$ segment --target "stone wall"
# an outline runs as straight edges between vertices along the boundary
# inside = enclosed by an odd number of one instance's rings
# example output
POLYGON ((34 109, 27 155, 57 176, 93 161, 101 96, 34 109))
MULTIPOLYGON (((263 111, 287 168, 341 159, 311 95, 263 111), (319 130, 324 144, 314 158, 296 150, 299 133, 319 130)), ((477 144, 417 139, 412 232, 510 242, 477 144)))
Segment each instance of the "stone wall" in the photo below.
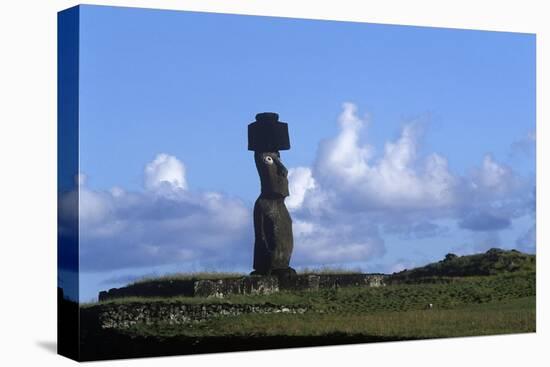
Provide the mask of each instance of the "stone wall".
POLYGON ((286 279, 281 279, 279 286, 281 289, 292 290, 314 290, 336 288, 355 286, 368 287, 375 287, 384 286, 387 276, 383 274, 374 274, 351 273, 347 274, 317 274, 299 275, 295 277, 286 279))
POLYGON ((252 295, 267 294, 271 294, 279 291, 279 283, 277 277, 271 276, 251 276, 234 279, 204 280, 196 280, 194 283, 194 296, 199 297, 210 297, 223 298, 228 295, 233 294, 248 294, 252 295))
POLYGON ((347 287, 351 286, 374 287, 385 286, 389 275, 381 274, 347 273, 349 274, 303 274, 295 276, 278 278, 274 276, 249 276, 211 280, 192 279, 174 280, 156 280, 134 284, 121 288, 115 288, 99 293, 99 301, 103 301, 120 298, 131 297, 174 297, 178 296, 193 297, 208 297, 223 298, 232 294, 254 295, 261 294, 270 294, 284 290, 313 291, 321 289, 347 287))
POLYGON ((98 320, 101 329, 125 329, 137 324, 155 325, 162 322, 172 325, 181 325, 205 321, 213 317, 234 316, 248 313, 263 314, 278 313, 301 314, 308 310, 306 306, 289 306, 269 304, 231 304, 227 303, 201 304, 187 304, 180 302, 129 302, 127 303, 101 303, 94 306, 81 308, 81 312, 86 319, 93 318, 98 320))
POLYGON ((168 297, 185 296, 190 297, 194 296, 194 284, 196 280, 192 279, 176 279, 174 280, 155 280, 132 284, 121 288, 113 288, 107 291, 101 291, 98 296, 98 301, 103 301, 120 298, 135 297, 168 297))
POLYGON ((114 288, 107 291, 100 291, 98 298, 99 302, 115 299, 133 297, 157 298, 176 297, 180 296, 187 297, 211 297, 222 298, 230 294, 270 294, 279 291, 279 283, 277 278, 273 276, 244 276, 246 277, 228 278, 213 280, 189 279, 155 280, 139 283, 132 284, 128 286, 120 288, 114 288))

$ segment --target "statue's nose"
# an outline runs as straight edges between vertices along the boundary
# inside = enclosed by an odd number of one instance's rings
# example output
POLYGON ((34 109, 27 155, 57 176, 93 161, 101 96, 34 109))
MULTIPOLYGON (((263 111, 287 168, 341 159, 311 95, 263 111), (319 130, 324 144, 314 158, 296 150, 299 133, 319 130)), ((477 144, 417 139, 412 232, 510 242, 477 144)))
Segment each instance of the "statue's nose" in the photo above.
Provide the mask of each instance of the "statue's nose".
POLYGON ((275 162, 277 166, 277 174, 281 176, 285 176, 286 177, 288 173, 288 171, 287 169, 279 159, 276 159, 275 162))

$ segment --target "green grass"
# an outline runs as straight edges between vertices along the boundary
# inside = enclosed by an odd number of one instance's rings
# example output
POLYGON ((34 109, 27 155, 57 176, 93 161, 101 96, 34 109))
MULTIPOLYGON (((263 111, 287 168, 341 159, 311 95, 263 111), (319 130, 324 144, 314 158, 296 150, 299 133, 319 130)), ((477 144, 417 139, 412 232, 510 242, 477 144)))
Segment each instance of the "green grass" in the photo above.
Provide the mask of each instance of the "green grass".
POLYGON ((183 327, 165 324, 149 325, 136 325, 125 332, 131 335, 152 336, 158 337, 187 336, 193 337, 212 336, 315 336, 329 335, 394 337, 415 339, 420 338, 455 337, 461 336, 535 332, 535 297, 531 296, 512 300, 473 305, 463 305, 454 309, 428 310, 390 311, 342 313, 338 312, 322 314, 307 313, 303 314, 268 314, 264 315, 250 314, 231 317, 222 317, 183 327))
POLYGON ((405 270, 392 275, 392 279, 403 281, 411 281, 416 282, 422 278, 430 278, 476 276, 480 276, 493 275, 522 272, 536 272, 536 256, 519 252, 515 250, 506 251, 501 249, 493 248, 484 253, 462 256, 457 256, 453 254, 448 254, 443 260, 410 270, 405 270))
MULTIPOLYGON (((178 326, 161 321, 153 325, 137 324, 118 332, 126 335, 151 337, 160 341, 172 337, 252 337, 259 336, 336 337, 341 336, 360 337, 377 337, 395 340, 534 332, 536 328, 536 287, 535 256, 512 251, 493 249, 485 253, 459 257, 449 254, 445 260, 422 267, 398 273, 390 277, 397 282, 384 287, 344 287, 336 289, 321 289, 317 291, 282 291, 268 295, 231 295, 223 299, 191 297, 149 298, 133 297, 116 299, 99 303, 80 304, 82 308, 115 306, 121 304, 132 307, 145 303, 156 302, 164 304, 180 303, 191 304, 265 304, 306 307, 308 311, 302 314, 243 314, 236 316, 222 316, 178 326), (433 304, 433 309, 426 309, 427 304, 433 304)), ((193 279, 215 279, 241 277, 243 273, 209 273, 175 274, 157 278, 147 278, 139 280, 135 284, 193 279)), ((301 270, 302 274, 330 274, 351 272, 344 269, 320 268, 301 270)))
MULTIPOLYGON (((137 297, 123 298, 102 302, 102 304, 146 303, 150 302, 181 303, 191 304, 204 303, 261 304, 269 303, 277 305, 307 305, 313 310, 331 312, 342 312, 405 311, 422 309, 429 303, 433 304, 436 309, 448 309, 467 304, 484 303, 507 300, 535 295, 536 282, 535 273, 526 272, 493 276, 467 277, 456 279, 451 283, 417 284, 400 284, 377 288, 353 287, 296 292, 283 291, 268 295, 232 295, 223 299, 215 298, 185 297, 157 298, 141 298, 137 297)), ((89 307, 97 305, 96 303, 81 304, 81 307, 89 307)))
POLYGON ((463 277, 447 283, 396 284, 378 288, 355 287, 294 292, 283 291, 269 295, 233 295, 224 299, 191 297, 156 298, 134 298, 118 299, 101 303, 81 305, 81 307, 104 307, 110 304, 142 304, 147 302, 203 304, 207 303, 268 304, 308 307, 308 311, 303 314, 244 314, 237 316, 223 316, 209 319, 205 321, 176 326, 161 322, 153 325, 137 324, 120 332, 127 335, 163 338, 178 336, 186 337, 233 336, 249 337, 260 336, 322 336, 379 337, 403 339, 432 338, 531 332, 535 332, 535 310, 536 278, 534 272, 516 272, 490 276, 463 277), (425 309, 428 303, 434 304, 432 309, 425 309))

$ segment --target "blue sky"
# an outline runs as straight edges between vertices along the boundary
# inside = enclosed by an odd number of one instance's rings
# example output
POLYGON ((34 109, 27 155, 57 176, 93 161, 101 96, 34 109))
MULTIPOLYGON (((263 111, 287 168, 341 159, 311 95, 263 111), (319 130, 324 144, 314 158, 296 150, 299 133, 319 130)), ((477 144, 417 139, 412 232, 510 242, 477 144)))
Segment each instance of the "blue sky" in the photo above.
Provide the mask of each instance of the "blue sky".
POLYGON ((184 12, 109 7, 83 6, 81 10, 80 91, 81 253, 81 301, 93 299, 99 290, 121 285, 138 276, 175 271, 221 270, 250 271, 253 239, 250 211, 260 189, 251 151, 247 151, 246 128, 257 112, 276 111, 289 126, 292 149, 281 154, 290 171, 291 197, 286 200, 294 220, 295 248, 292 265, 298 267, 338 266, 388 272, 440 259, 448 252, 467 253, 483 251, 491 247, 517 248, 534 253, 535 127, 535 36, 526 34, 184 12))

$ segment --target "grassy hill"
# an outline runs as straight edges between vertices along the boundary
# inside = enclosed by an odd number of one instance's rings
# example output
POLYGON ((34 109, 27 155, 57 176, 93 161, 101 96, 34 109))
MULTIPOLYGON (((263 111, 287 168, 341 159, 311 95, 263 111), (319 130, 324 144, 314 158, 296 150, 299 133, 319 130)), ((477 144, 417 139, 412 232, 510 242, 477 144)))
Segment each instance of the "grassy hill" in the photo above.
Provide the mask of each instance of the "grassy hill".
POLYGON ((398 282, 406 282, 410 283, 441 279, 474 276, 484 276, 528 272, 535 272, 536 266, 536 256, 523 253, 516 250, 505 250, 493 248, 484 253, 462 256, 457 256, 453 254, 447 254, 443 260, 420 267, 392 274, 391 280, 398 282))
MULTIPOLYGON (((80 304, 82 335, 81 348, 83 360, 151 356, 321 345, 399 340, 531 332, 536 331, 536 289, 535 256, 513 251, 491 249, 485 253, 460 257, 449 254, 444 260, 421 267, 392 274, 389 285, 382 287, 343 287, 321 289, 314 291, 281 291, 273 294, 251 295, 234 294, 222 299, 197 297, 123 298, 92 304, 80 304), (140 322, 124 328, 101 329, 98 317, 100 309, 126 308, 163 307, 175 312, 185 304, 209 304, 301 306, 308 310, 303 313, 250 313, 228 316, 222 315, 183 325, 175 325, 170 318, 149 322, 140 322)), ((174 281, 168 277, 157 281, 174 281)))
MULTIPOLYGON (((99 304, 129 304, 160 303, 177 305, 182 304, 250 304, 254 305, 265 304, 292 306, 304 306, 313 311, 324 313, 359 313, 385 311, 396 311, 423 310, 429 302, 439 309, 449 309, 462 305, 484 303, 534 296, 536 290, 535 273, 525 272, 512 274, 502 274, 491 276, 477 276, 456 278, 452 285, 435 282, 431 284, 414 284, 410 283, 396 284, 384 287, 344 287, 336 289, 321 289, 317 291, 282 291, 266 295, 244 295, 238 294, 230 295, 222 299, 218 298, 188 297, 131 297, 109 300, 99 304)), ((95 307, 96 303, 81 304, 81 308, 95 307)))

